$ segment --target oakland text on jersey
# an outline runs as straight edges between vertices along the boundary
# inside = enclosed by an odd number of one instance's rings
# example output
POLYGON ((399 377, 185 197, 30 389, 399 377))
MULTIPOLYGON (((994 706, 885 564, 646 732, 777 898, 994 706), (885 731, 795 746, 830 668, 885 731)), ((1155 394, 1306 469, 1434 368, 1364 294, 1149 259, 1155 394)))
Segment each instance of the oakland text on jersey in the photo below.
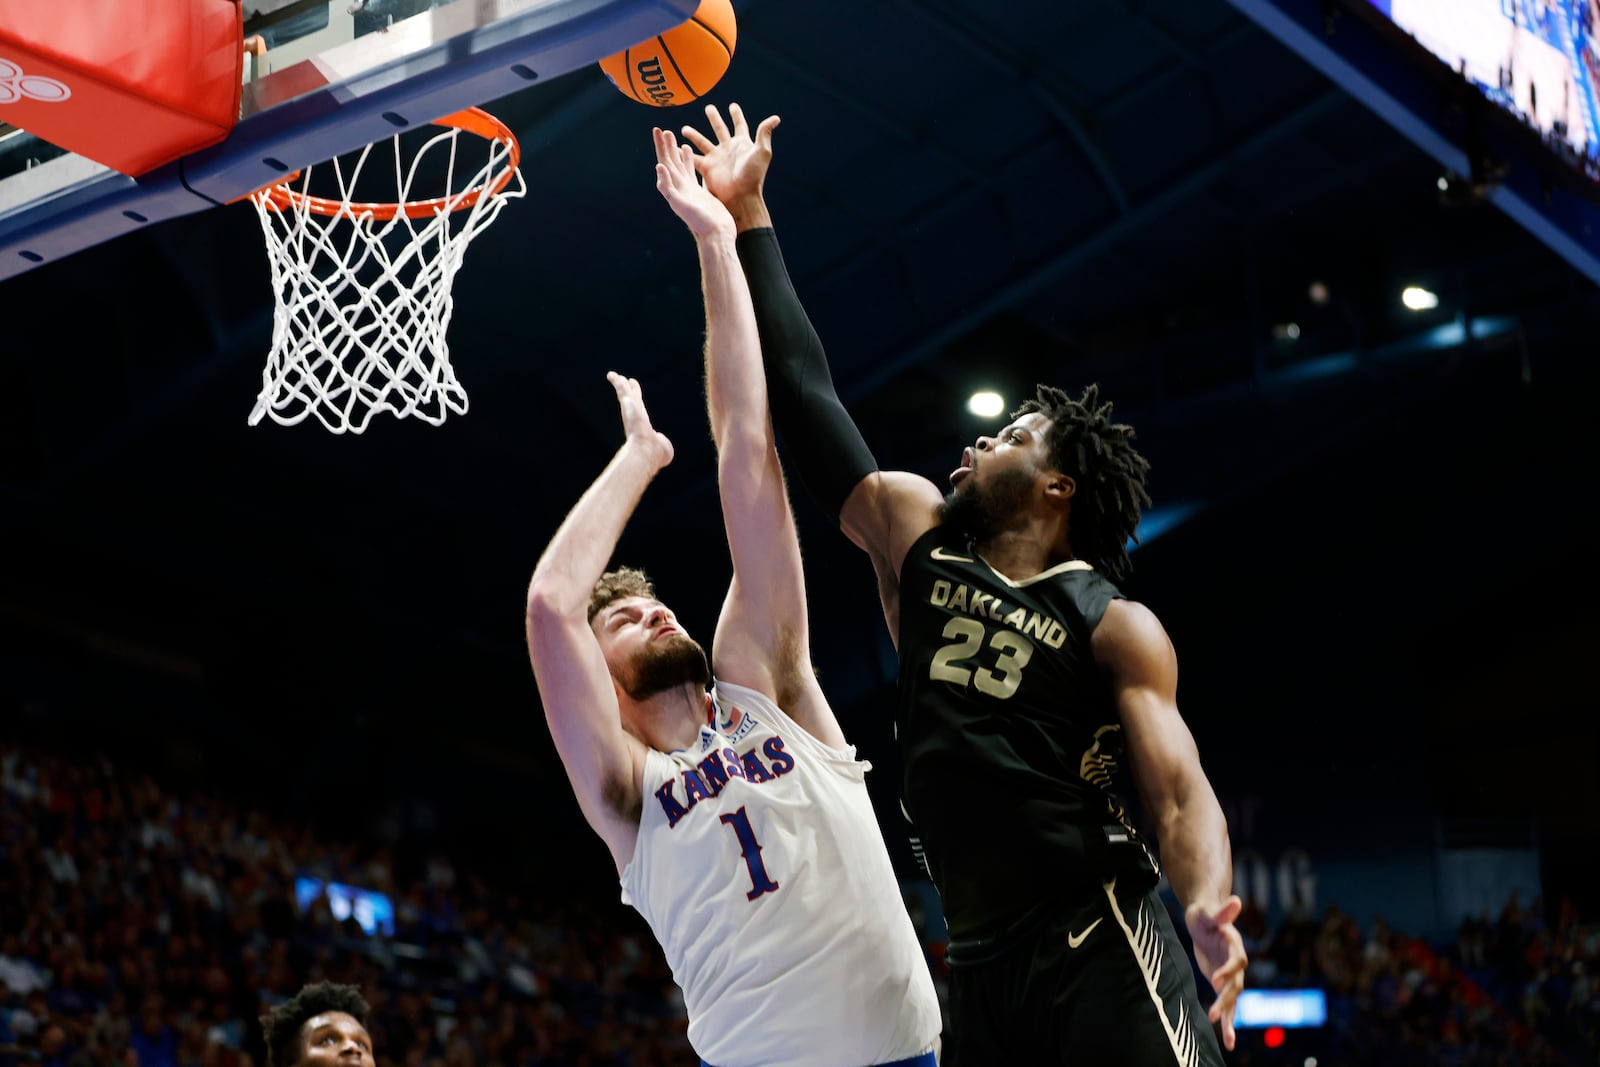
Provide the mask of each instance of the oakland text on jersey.
POLYGON ((718 796, 731 779, 739 779, 755 784, 762 784, 781 777, 793 769, 795 762, 779 735, 765 739, 758 752, 755 747, 741 755, 731 746, 714 749, 693 769, 683 771, 664 782, 654 793, 668 819, 669 828, 675 828, 679 822, 699 801, 718 796), (680 780, 686 801, 680 802, 676 793, 680 780))
POLYGON ((1068 633, 1066 626, 1057 620, 1019 606, 1009 609, 998 595, 944 579, 934 579, 929 598, 930 605, 953 612, 964 611, 973 615, 998 621, 1019 631, 1025 636, 1035 637, 1051 648, 1061 648, 1068 633))

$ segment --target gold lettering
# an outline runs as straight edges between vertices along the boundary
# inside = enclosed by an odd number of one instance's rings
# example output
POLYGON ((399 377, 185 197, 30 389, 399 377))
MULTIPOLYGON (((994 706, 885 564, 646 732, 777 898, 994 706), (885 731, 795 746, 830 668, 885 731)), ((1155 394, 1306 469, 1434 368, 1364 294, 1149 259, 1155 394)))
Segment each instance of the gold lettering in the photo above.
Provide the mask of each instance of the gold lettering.
POLYGON ((948 606, 953 611, 962 611, 967 609, 968 588, 963 584, 957 586, 954 593, 950 599, 948 606))
POLYGON ((1043 637, 1045 644, 1052 648, 1060 648, 1064 641, 1066 631, 1063 625, 1056 621, 1052 620, 1048 630, 1043 637))
POLYGON ((1005 616, 1003 622, 1007 625, 1019 630, 1024 629, 1024 623, 1026 619, 1026 612, 1024 608, 1019 607, 1005 616))
POLYGON ((1049 624, 1047 620, 1035 611, 1021 628, 1024 635, 1033 636, 1043 640, 1049 624))
POLYGON ((939 578, 934 584, 930 599, 931 606, 940 607, 945 605, 949 600, 951 592, 951 582, 939 578))

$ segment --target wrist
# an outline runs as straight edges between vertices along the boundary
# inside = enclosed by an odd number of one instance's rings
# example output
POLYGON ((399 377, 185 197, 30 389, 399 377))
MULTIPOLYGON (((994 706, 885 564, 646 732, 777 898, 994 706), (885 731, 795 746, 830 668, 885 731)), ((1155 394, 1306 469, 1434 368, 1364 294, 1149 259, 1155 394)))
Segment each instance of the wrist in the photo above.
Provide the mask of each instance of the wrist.
POLYGON ((731 247, 738 231, 735 221, 730 217, 707 223, 700 228, 690 228, 698 245, 704 248, 715 248, 724 245, 731 247))
POLYGON ((737 232, 767 227, 772 225, 762 194, 759 192, 734 198, 726 205, 734 220, 737 232))
POLYGON ((633 435, 626 438, 623 447, 625 452, 636 457, 641 465, 647 468, 652 477, 670 463, 673 455, 672 450, 666 445, 658 432, 652 431, 645 434, 633 435))

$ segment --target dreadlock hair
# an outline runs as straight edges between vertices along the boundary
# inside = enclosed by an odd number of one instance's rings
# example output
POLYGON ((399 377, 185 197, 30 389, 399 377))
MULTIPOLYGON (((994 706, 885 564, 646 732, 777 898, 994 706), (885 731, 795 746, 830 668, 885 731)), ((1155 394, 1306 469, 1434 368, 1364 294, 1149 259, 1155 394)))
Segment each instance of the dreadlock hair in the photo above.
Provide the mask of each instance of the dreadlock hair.
POLYGON ((595 616, 615 601, 629 597, 655 598, 654 585, 642 570, 629 567, 624 567, 603 574, 593 588, 587 616, 587 620, 592 623, 595 616))
POLYGON ((1051 420, 1046 442, 1051 464, 1077 481, 1072 509, 1071 540, 1075 555, 1115 578, 1122 578, 1131 566, 1126 544, 1135 538, 1142 508, 1152 503, 1144 485, 1150 463, 1133 447, 1134 427, 1111 421, 1112 403, 1100 400, 1098 383, 1087 385, 1080 400, 1072 400, 1062 389, 1039 384, 1035 398, 1024 403, 1011 415, 1012 420, 1036 411, 1051 420))
POLYGON ((267 1067, 293 1067, 300 1062, 304 1051, 302 1031, 306 1023, 317 1016, 330 1012, 340 1012, 350 1015, 364 1026, 370 1008, 355 985, 341 985, 326 981, 304 986, 297 994, 260 1018, 267 1054, 267 1067))

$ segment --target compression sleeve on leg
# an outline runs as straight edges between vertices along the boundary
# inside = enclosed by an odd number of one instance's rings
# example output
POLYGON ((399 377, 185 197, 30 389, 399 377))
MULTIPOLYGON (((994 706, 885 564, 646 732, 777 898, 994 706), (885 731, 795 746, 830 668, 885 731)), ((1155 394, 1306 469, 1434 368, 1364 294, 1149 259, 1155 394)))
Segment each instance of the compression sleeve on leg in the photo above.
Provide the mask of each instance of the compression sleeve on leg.
POLYGON ((769 399, 775 429, 786 438, 788 459, 810 495, 835 521, 856 484, 879 468, 865 441, 837 396, 821 342, 805 313, 786 270, 773 228, 760 228, 740 232, 735 245, 752 294, 762 348, 769 399))

